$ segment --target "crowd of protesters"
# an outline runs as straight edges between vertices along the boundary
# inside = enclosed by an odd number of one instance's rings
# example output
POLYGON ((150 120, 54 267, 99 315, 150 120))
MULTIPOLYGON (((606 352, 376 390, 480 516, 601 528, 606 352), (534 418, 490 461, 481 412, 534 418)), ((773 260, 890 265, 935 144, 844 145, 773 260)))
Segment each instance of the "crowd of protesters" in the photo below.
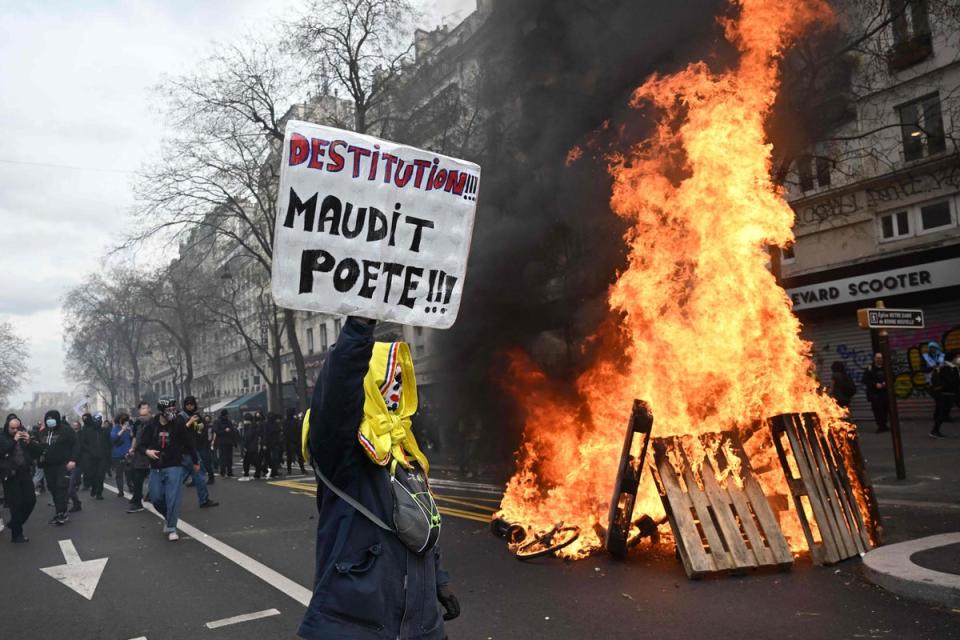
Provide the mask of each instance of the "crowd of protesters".
POLYGON ((284 459, 288 476, 295 465, 301 474, 306 473, 301 446, 302 415, 290 409, 285 417, 272 413, 246 413, 236 424, 224 409, 215 417, 201 412, 195 397, 187 396, 179 409, 174 398, 161 398, 155 407, 141 401, 132 416, 122 411, 111 420, 98 413, 84 413, 78 421, 69 422, 56 410, 47 411, 42 421, 32 426, 25 425, 15 413, 7 416, 0 434, 0 478, 3 487, 2 503, 10 512, 6 521, 0 516, 0 531, 8 527, 14 543, 28 542, 23 529, 35 508, 38 495, 48 494, 53 513, 49 525, 64 526, 72 515, 83 510, 81 497, 102 501, 106 477, 113 478, 117 498, 126 498, 126 513, 142 512, 147 501, 164 517, 164 535, 171 541, 179 539, 176 530, 184 488, 195 487, 199 508, 217 507, 219 503, 211 498, 208 490, 217 477, 233 477, 235 450, 242 460, 243 476, 255 479, 281 477, 284 459))

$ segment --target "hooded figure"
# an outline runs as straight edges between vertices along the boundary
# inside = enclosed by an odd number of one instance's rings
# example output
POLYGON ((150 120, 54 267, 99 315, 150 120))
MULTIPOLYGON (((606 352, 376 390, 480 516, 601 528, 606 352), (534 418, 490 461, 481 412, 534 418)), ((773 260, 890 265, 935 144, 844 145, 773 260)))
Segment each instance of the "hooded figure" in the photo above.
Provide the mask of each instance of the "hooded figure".
POLYGON ((43 449, 39 442, 30 435, 16 414, 8 414, 0 434, 0 479, 3 485, 5 502, 11 513, 10 527, 13 542, 18 543, 27 542, 28 538, 23 535, 23 526, 32 512, 36 503, 36 498, 33 480, 33 463, 42 455, 43 449))
POLYGON ((459 605, 447 586, 450 579, 442 567, 438 545, 421 555, 409 549, 394 532, 384 530, 337 494, 342 493, 385 522, 393 522, 393 496, 390 474, 396 465, 427 472, 429 466, 412 433, 411 417, 417 409, 416 383, 408 346, 402 343, 373 343, 373 322, 348 318, 320 373, 304 426, 305 445, 316 469, 337 488, 336 492, 322 482, 318 484, 317 504, 319 512, 313 597, 297 634, 309 640, 340 638, 379 640, 441 640, 446 637, 443 621, 459 615, 459 605))
POLYGON ((81 467, 84 477, 84 486, 90 485, 90 495, 102 501, 103 485, 107 467, 110 461, 110 454, 112 447, 110 436, 110 431, 102 426, 102 417, 99 413, 94 416, 85 413, 83 417, 83 425, 79 433, 81 467))
POLYGON ((40 437, 44 450, 39 464, 44 470, 46 483, 54 501, 55 515, 50 523, 60 525, 67 521, 67 473, 75 467, 79 452, 78 438, 73 429, 64 424, 58 411, 52 410, 45 413, 44 426, 40 437))

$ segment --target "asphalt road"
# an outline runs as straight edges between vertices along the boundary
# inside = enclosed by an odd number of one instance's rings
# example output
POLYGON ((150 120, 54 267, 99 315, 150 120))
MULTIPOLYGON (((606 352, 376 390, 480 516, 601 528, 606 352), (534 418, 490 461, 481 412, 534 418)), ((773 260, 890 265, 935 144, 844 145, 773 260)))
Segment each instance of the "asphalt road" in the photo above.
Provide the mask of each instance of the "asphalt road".
MULTIPOLYGON (((296 477, 279 481, 219 479, 210 491, 221 507, 199 510, 194 490, 186 489, 183 519, 198 530, 173 544, 160 535, 160 519, 148 512, 125 514, 125 502, 110 495, 103 501, 84 500, 84 510, 59 529, 45 524, 52 511, 43 495, 27 528, 28 545, 10 545, 5 531, 0 546, 0 626, 3 638, 138 639, 293 638, 304 609, 302 602, 312 582, 315 515, 312 478, 296 477), (109 559, 90 601, 39 570, 65 563, 59 541, 71 539, 81 560, 109 559), (209 629, 208 623, 261 612, 264 617, 209 629)), ((698 638, 722 639, 765 638, 816 640, 821 638, 960 639, 960 613, 933 608, 897 598, 862 579, 857 559, 832 567, 815 567, 801 557, 792 570, 689 582, 671 549, 638 548, 625 564, 601 556, 574 563, 550 559, 520 564, 485 524, 497 496, 444 485, 439 491, 446 516, 442 541, 445 560, 464 613, 447 627, 452 640, 698 638)), ((921 529, 960 530, 960 513, 898 505, 890 517, 921 529)))

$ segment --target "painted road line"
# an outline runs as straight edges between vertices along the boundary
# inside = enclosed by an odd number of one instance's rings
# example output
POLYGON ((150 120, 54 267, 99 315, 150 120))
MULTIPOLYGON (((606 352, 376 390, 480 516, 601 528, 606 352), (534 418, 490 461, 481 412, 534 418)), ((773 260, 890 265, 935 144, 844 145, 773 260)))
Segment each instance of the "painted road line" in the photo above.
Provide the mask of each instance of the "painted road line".
POLYGON ((430 478, 430 484, 442 488, 455 489, 472 492, 500 495, 503 493, 505 487, 500 485, 493 485, 489 484, 465 482, 452 480, 438 479, 430 478))
MULTIPOLYGON (((313 592, 236 549, 205 533, 180 518, 177 528, 200 543, 233 562, 268 584, 279 590, 304 606, 309 605, 313 592)), ((145 503, 144 508, 159 518, 164 519, 149 503, 145 503)), ((103 486, 116 494, 118 489, 105 483, 103 486)))
POLYGON ((435 499, 444 502, 448 502, 465 506, 471 507, 480 511, 483 513, 492 514, 493 510, 488 504, 480 504, 470 501, 441 494, 434 494, 435 499))
POLYGON ((205 626, 210 629, 214 629, 222 627, 245 622, 273 616, 280 615, 280 611, 276 609, 270 609, 262 611, 240 615, 206 623, 205 626))
POLYGON ((485 517, 479 514, 471 512, 463 511, 442 507, 438 507, 438 510, 441 514, 459 518, 469 520, 485 523, 489 523, 491 519, 489 516, 485 517))
POLYGON ((960 503, 935 502, 900 499, 885 499, 881 496, 878 496, 878 502, 882 505, 923 508, 941 510, 955 510, 960 509, 960 503))

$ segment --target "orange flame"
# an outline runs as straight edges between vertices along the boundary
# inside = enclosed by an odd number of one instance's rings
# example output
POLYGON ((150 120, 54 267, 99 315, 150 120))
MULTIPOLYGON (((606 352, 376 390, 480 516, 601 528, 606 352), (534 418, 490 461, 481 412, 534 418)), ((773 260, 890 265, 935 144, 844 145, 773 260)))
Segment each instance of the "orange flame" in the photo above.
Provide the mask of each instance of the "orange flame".
MULTIPOLYGON (((560 521, 581 526, 581 538, 563 554, 580 558, 603 546, 592 525, 605 520, 633 398, 645 399, 653 412, 655 437, 741 429, 751 463, 768 496, 789 494, 769 436, 749 425, 781 412, 816 411, 827 425, 843 416, 843 410, 821 392, 810 374, 809 344, 803 341, 788 298, 768 268, 767 246, 792 242, 793 212, 770 177, 771 145, 765 140, 764 125, 777 93, 779 56, 792 40, 816 22, 831 19, 824 0, 732 0, 740 10, 738 20, 724 20, 725 36, 741 53, 738 67, 717 73, 700 61, 673 75, 650 77, 633 95, 632 106, 653 105, 661 114, 654 134, 611 162, 613 210, 632 225, 624 237, 629 249, 628 265, 609 290, 610 318, 595 339, 602 357, 576 381, 576 400, 562 400, 549 381, 521 354, 512 354, 509 386, 527 411, 523 443, 518 454, 518 470, 509 483, 501 507, 502 517, 543 530, 560 521)), ((663 514, 660 499, 646 471, 634 513, 663 514)), ((795 550, 803 545, 797 520, 787 515, 781 521, 795 550)))

